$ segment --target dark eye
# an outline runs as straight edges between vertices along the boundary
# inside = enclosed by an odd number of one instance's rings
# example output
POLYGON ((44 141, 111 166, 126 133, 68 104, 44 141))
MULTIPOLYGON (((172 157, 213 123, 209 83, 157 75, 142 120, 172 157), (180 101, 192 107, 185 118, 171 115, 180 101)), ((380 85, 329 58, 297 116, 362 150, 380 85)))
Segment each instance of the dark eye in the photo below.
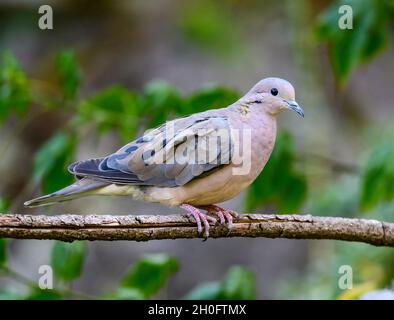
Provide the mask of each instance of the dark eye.
POLYGON ((278 89, 276 88, 272 88, 271 90, 271 94, 274 96, 278 95, 278 89))

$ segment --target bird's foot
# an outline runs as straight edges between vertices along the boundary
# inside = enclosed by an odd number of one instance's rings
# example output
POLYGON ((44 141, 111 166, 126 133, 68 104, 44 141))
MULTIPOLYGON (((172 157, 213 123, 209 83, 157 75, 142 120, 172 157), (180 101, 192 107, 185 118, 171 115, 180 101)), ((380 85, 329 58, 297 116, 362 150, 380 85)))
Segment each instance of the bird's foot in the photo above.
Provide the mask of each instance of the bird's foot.
POLYGON ((183 204, 179 207, 185 210, 191 215, 193 216, 196 221, 197 225, 197 229, 200 236, 201 235, 203 230, 202 226, 202 222, 204 225, 204 242, 209 236, 209 231, 210 227, 209 222, 216 224, 217 220, 214 218, 206 214, 202 213, 199 209, 192 206, 188 204, 183 204))
POLYGON ((229 231, 228 234, 230 233, 233 227, 233 219, 238 217, 238 213, 232 210, 227 209, 220 207, 216 205, 207 205, 209 206, 204 206, 199 208, 206 210, 209 213, 217 215, 221 224, 226 225, 229 231))

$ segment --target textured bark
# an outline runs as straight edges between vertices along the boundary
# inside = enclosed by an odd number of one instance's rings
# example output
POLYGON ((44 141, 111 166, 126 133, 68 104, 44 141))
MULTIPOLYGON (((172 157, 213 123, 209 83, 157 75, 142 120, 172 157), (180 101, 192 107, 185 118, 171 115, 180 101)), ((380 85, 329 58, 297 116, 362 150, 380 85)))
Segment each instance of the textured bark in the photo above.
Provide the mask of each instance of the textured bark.
MULTIPOLYGON (((68 215, 48 216, 40 215, 36 216, 28 215, 0 215, 0 238, 5 237, 23 239, 53 239, 65 241, 84 240, 103 240, 107 241, 120 240, 129 240, 142 241, 166 239, 193 238, 199 237, 193 218, 181 215, 169 215, 165 216, 157 215, 124 216, 102 215, 68 215)), ((229 235, 227 228, 221 225, 210 226, 210 238, 239 237, 255 237, 301 239, 326 239, 363 242, 378 246, 387 246, 394 247, 394 224, 375 220, 341 218, 335 217, 316 217, 308 215, 278 215, 244 214, 234 221, 234 227, 229 235)))

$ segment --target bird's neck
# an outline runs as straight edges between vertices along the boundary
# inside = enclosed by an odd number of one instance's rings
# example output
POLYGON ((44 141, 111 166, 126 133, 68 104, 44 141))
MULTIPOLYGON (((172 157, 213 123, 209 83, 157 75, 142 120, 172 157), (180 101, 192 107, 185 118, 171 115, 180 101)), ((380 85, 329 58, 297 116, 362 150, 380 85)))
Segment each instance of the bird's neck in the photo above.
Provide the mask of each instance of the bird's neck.
POLYGON ((239 147, 235 149, 243 160, 243 168, 248 168, 244 176, 244 180, 249 183, 253 181, 261 172, 268 160, 274 147, 276 136, 276 117, 263 111, 261 106, 249 105, 249 106, 246 112, 242 109, 242 105, 234 104, 231 108, 230 124, 232 128, 235 128, 237 132, 235 142, 239 143, 239 147))
POLYGON ((276 124, 277 114, 273 114, 268 111, 258 99, 256 102, 248 100, 241 99, 226 108, 232 112, 237 116, 238 116, 244 121, 254 123, 273 123, 276 129, 276 124))
POLYGON ((277 116, 270 113, 259 103, 253 103, 245 104, 240 100, 227 108, 231 111, 231 121, 233 125, 232 127, 237 128, 241 130, 246 129, 251 131, 251 137, 252 141, 262 145, 269 154, 273 149, 276 137, 277 125, 277 116))

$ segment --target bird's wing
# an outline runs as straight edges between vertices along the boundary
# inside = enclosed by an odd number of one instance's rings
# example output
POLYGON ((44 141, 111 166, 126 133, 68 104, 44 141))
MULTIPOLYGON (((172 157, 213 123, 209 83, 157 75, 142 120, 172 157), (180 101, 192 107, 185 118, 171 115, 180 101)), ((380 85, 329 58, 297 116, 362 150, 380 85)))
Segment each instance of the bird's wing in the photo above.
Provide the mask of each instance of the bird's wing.
POLYGON ((212 116, 202 113, 174 120, 166 123, 124 146, 115 153, 104 158, 87 160, 75 163, 69 167, 69 171, 78 177, 90 177, 94 179, 104 180, 110 183, 148 185, 173 187, 183 185, 195 178, 230 162, 233 148, 228 118, 223 116, 212 116))

